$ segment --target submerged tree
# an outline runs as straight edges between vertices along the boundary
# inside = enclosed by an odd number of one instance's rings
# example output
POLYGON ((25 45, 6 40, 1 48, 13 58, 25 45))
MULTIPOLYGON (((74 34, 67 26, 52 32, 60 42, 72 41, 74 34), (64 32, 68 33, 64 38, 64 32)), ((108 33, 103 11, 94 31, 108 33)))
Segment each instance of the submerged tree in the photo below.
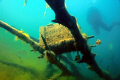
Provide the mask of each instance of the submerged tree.
POLYGON ((40 30, 40 43, 33 41, 29 35, 17 30, 6 23, 1 21, 0 22, 0 27, 1 27, 7 30, 14 35, 15 35, 20 39, 30 44, 31 47, 32 45, 33 50, 30 51, 39 51, 40 55, 41 54, 38 58, 42 58, 45 57, 50 64, 55 64, 62 72, 61 74, 51 79, 53 79, 57 78, 59 76, 73 76, 77 78, 77 79, 88 80, 83 74, 74 67, 76 67, 72 61, 66 57, 61 55, 64 53, 70 54, 68 52, 77 51, 77 54, 75 59, 77 62, 78 63, 86 63, 90 66, 87 67, 91 70, 95 71, 99 76, 100 77, 105 79, 106 80, 118 80, 120 79, 120 75, 117 75, 119 76, 113 78, 113 77, 110 76, 109 72, 102 70, 98 65, 94 58, 95 58, 96 54, 92 52, 91 53, 91 48, 94 47, 95 47, 95 45, 93 46, 87 44, 87 42, 89 38, 93 38, 95 36, 87 36, 87 35, 82 33, 75 17, 70 15, 66 9, 65 4, 65 0, 45 0, 55 13, 55 20, 52 20, 52 22, 58 23, 60 24, 53 24, 49 25, 46 27, 42 27, 40 30), (71 71, 62 63, 60 61, 57 57, 58 57, 64 61, 64 62, 68 63, 73 71, 71 71), (83 55, 81 60, 78 52, 79 50, 83 55), (55 32, 56 28, 58 28, 57 31, 56 30, 55 32), (60 32, 63 31, 63 33, 60 32), (51 34, 52 36, 49 35, 51 34))

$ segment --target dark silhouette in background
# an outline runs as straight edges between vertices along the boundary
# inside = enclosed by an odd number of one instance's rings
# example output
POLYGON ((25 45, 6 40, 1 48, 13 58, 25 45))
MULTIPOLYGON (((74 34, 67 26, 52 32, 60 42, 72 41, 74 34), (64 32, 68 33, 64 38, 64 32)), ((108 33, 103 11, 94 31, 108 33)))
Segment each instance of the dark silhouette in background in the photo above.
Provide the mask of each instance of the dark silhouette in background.
POLYGON ((112 25, 108 26, 107 25, 107 24, 103 22, 102 17, 99 11, 96 7, 92 6, 91 6, 88 11, 87 15, 87 19, 88 23, 92 26, 96 33, 99 34, 100 32, 99 31, 99 27, 100 27, 107 31, 111 31, 112 28, 117 25, 120 25, 120 22, 113 23, 112 25))

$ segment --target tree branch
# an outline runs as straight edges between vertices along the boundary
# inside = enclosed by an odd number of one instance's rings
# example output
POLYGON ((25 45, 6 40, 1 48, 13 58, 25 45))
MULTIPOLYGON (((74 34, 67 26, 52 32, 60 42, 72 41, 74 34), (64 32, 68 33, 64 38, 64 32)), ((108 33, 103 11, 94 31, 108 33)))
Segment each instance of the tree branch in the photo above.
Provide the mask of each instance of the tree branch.
POLYGON ((105 79, 108 80, 112 80, 112 78, 109 74, 108 72, 102 70, 98 65, 94 59, 95 56, 96 55, 91 52, 91 48, 87 43, 87 41, 82 37, 78 24, 77 26, 77 22, 74 16, 71 16, 67 11, 64 4, 65 4, 65 0, 45 0, 48 4, 53 10, 55 13, 55 20, 52 21, 63 25, 67 27, 71 32, 75 40, 76 44, 77 50, 80 50, 83 55, 82 60, 79 61, 79 63, 85 62, 86 63, 90 66, 90 69, 96 72, 100 77, 105 79))

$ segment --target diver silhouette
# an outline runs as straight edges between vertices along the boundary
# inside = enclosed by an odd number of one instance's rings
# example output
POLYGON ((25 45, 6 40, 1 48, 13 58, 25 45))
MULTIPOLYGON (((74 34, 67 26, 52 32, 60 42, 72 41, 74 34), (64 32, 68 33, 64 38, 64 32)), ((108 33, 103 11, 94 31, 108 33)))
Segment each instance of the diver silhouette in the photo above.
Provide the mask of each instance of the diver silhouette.
POLYGON ((96 7, 92 6, 91 6, 88 11, 87 18, 87 22, 90 24, 97 34, 101 33, 99 31, 99 27, 100 27, 107 31, 111 31, 112 28, 117 25, 120 25, 120 22, 113 23, 112 25, 108 26, 107 25, 107 24, 103 22, 102 17, 99 11, 96 7))

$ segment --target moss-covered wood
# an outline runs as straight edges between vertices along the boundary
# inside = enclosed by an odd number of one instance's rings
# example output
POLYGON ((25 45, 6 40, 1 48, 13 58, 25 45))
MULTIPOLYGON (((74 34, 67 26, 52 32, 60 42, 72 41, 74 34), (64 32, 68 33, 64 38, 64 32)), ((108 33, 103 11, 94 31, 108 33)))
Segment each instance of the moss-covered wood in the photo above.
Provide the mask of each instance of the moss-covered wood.
MULTIPOLYGON (((64 73, 61 75, 73 76, 77 77, 77 79, 79 74, 80 75, 82 79, 86 79, 78 72, 77 73, 77 76, 75 74, 74 76, 74 73, 68 70, 67 67, 60 62, 59 61, 56 57, 57 54, 68 53, 66 52, 77 51, 81 51, 81 52, 83 55, 82 59, 79 61, 78 62, 78 63, 82 63, 84 62, 88 64, 89 66, 87 67, 91 70, 95 71, 100 77, 105 79, 106 80, 119 80, 119 74, 116 78, 111 77, 109 73, 108 72, 101 69, 96 62, 94 58, 96 54, 92 53, 91 51, 91 47, 94 47, 87 44, 87 40, 94 36, 87 37, 83 37, 82 33, 81 33, 79 25, 78 25, 76 20, 74 16, 71 16, 68 12, 65 7, 65 0, 45 0, 53 10, 55 13, 55 20, 52 20, 52 21, 63 25, 68 28, 72 35, 72 37, 65 39, 61 40, 57 40, 59 41, 53 43, 49 43, 49 40, 47 46, 51 49, 47 49, 46 51, 46 45, 44 44, 38 43, 30 39, 29 35, 26 34, 12 27, 6 23, 0 21, 0 27, 1 27, 7 30, 14 35, 15 35, 20 39, 31 45, 35 51, 40 51, 38 52, 45 55, 45 56, 51 64, 54 64, 60 68, 63 72, 64 73)), ((76 66, 72 66, 72 62, 67 59, 64 57, 61 58, 64 60, 71 65, 72 68, 76 66)), ((47 37, 44 33, 45 40, 47 40, 47 37)), ((74 70, 75 73, 77 70, 74 70)), ((43 30, 46 31, 46 29, 43 30)), ((41 39, 40 41, 42 41, 41 39)))
MULTIPOLYGON (((81 78, 76 75, 72 72, 68 70, 66 66, 58 60, 54 52, 55 51, 55 47, 54 49, 50 48, 52 47, 52 44, 51 47, 49 45, 50 49, 50 51, 48 48, 44 48, 47 47, 45 45, 47 45, 48 44, 44 44, 44 46, 43 45, 38 45, 40 44, 36 42, 31 39, 28 34, 23 33, 23 32, 16 29, 12 27, 6 23, 2 21, 0 21, 0 27, 3 28, 8 31, 12 34, 15 35, 20 39, 29 44, 30 44, 30 46, 34 49, 31 51, 39 51, 39 53, 43 55, 43 53, 45 57, 50 64, 53 64, 57 66, 62 72, 63 73, 55 77, 64 76, 73 76, 79 78, 77 79, 81 79, 85 78, 83 79, 87 80, 84 76, 80 75, 83 76, 81 78)), ((70 60, 67 59, 63 60, 68 62, 70 60)), ((75 72, 74 69, 73 71, 75 72)), ((81 74, 80 72, 79 74, 81 74)))
POLYGON ((65 0, 45 0, 48 4, 53 10, 55 13, 55 20, 52 21, 63 25, 67 27, 71 32, 75 40, 76 44, 76 46, 77 50, 81 49, 80 50, 83 55, 82 60, 81 60, 77 63, 81 63, 83 62, 87 63, 90 67, 90 69, 96 72, 100 77, 105 79, 106 80, 111 80, 113 79, 108 72, 105 71, 100 68, 96 62, 94 58, 95 56, 95 54, 91 52, 91 48, 87 43, 87 41, 83 38, 78 25, 77 26, 77 22, 74 16, 71 16, 66 9, 65 4, 65 0))

